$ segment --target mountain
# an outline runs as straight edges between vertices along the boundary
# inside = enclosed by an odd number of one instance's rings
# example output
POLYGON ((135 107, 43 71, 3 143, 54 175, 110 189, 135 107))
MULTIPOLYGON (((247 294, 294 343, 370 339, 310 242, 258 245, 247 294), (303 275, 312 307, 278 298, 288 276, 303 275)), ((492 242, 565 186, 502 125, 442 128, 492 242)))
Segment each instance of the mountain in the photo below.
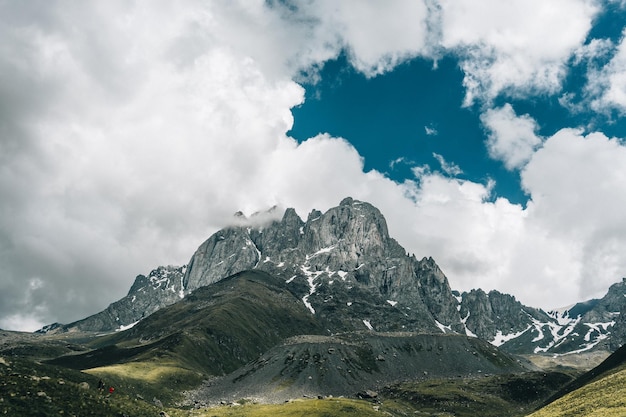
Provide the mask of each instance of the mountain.
POLYGON ((181 296, 244 270, 262 270, 286 281, 311 313, 323 317, 334 317, 330 322, 333 331, 343 331, 346 325, 357 323, 364 329, 389 330, 438 331, 437 321, 444 322, 458 330, 462 328, 447 279, 432 259, 409 257, 401 246, 389 236, 385 219, 376 207, 347 198, 338 206, 323 213, 313 210, 304 223, 292 209, 287 209, 279 221, 253 226, 255 219, 236 218, 239 224, 219 231, 213 235, 198 248, 186 268, 160 268, 150 273, 148 277, 138 276, 126 297, 108 307, 105 311, 69 325, 56 326, 52 331, 88 331, 105 332, 128 328, 149 314, 180 299, 181 296), (397 316, 399 320, 386 320, 389 314, 397 316))
POLYGON ((311 314, 326 322, 327 330, 335 333, 357 328, 364 330, 455 333, 479 337, 507 351, 521 353, 564 353, 596 349, 616 350, 626 338, 626 316, 620 313, 626 308, 626 281, 614 285, 603 299, 580 304, 563 311, 547 312, 522 305, 513 296, 493 291, 487 293, 480 289, 462 293, 453 292, 445 275, 432 258, 416 259, 390 237, 385 219, 378 209, 368 203, 347 198, 324 213, 313 209, 304 222, 293 209, 287 209, 281 217, 275 208, 266 213, 246 217, 238 212, 231 226, 217 232, 202 243, 185 267, 159 267, 146 276, 138 276, 126 297, 112 304, 102 312, 68 325, 57 324, 41 330, 49 332, 83 331, 108 332, 129 328, 151 314, 186 297, 194 291, 245 270, 260 270, 285 281, 290 289, 311 314))

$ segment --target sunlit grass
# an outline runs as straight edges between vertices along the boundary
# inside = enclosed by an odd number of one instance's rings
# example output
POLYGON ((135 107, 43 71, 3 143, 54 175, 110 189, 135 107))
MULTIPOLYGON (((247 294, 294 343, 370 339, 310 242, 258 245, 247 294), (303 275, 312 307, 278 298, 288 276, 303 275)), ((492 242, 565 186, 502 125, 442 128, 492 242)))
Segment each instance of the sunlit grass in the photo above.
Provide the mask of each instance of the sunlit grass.
POLYGON ((572 416, 617 417, 621 417, 626 416, 626 368, 620 371, 605 377, 568 394, 544 408, 530 415, 529 417, 549 417, 572 416))
POLYGON ((84 371, 86 372, 101 377, 111 376, 145 382, 146 383, 160 383, 175 378, 197 377, 196 373, 179 367, 175 364, 171 364, 160 362, 133 362, 94 368, 84 371))
POLYGON ((93 368, 83 371, 102 379, 107 386, 114 386, 117 392, 123 392, 129 395, 138 395, 149 400, 155 398, 166 404, 172 404, 180 400, 182 391, 197 387, 204 378, 202 374, 180 367, 176 363, 146 361, 144 362, 133 362, 93 368))
POLYGON ((363 417, 391 415, 397 415, 392 408, 392 414, 387 411, 388 407, 378 405, 365 401, 342 398, 319 399, 301 399, 282 404, 254 404, 248 403, 241 405, 222 406, 198 410, 180 411, 173 411, 176 417, 260 417, 336 417, 363 417))

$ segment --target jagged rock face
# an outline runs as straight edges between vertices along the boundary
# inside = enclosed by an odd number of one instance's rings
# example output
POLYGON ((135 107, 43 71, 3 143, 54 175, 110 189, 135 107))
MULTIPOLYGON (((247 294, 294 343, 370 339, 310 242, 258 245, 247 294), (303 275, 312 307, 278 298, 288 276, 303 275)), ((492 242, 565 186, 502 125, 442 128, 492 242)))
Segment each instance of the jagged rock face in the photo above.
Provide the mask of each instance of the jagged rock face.
POLYGON ((538 315, 543 319, 549 319, 548 315, 542 314, 536 310, 524 306, 512 296, 494 291, 490 291, 487 295, 483 290, 471 290, 470 292, 462 295, 463 300, 460 307, 461 316, 466 317, 465 324, 477 336, 487 340, 493 340, 496 336, 498 331, 504 334, 510 334, 519 332, 528 328, 528 323, 532 321, 533 316, 538 315))
POLYGON ((615 319, 615 324, 612 329, 612 336, 609 342, 609 350, 613 351, 619 349, 623 345, 626 340, 626 301, 621 306, 619 311, 619 315, 615 319))
POLYGON ((141 275, 137 276, 127 296, 113 303, 101 312, 84 319, 65 326, 58 326, 48 332, 69 331, 79 331, 106 332, 125 329, 163 307, 174 303, 184 297, 183 279, 186 267, 162 266, 151 271, 147 276, 141 275))
POLYGON ((462 317, 465 321, 465 325, 476 335, 486 340, 492 340, 496 333, 496 326, 493 320, 495 316, 487 295, 481 288, 476 290, 472 290, 468 293, 463 293, 459 311, 462 317))
POLYGON ((428 258, 421 261, 418 265, 417 275, 420 277, 419 293, 425 301, 427 307, 439 324, 449 327, 454 332, 465 334, 466 332, 460 317, 456 299, 451 296, 450 288, 447 279, 441 270, 432 258, 428 258))
MULTIPOLYGON (((390 307, 410 318, 401 326, 411 326, 411 330, 437 331, 432 313, 447 323, 452 321, 458 327, 460 320, 454 315, 455 305, 447 280, 432 259, 419 261, 407 255, 405 251, 389 234, 385 219, 378 209, 369 204, 347 198, 337 207, 331 208, 325 214, 315 210, 309 214, 306 222, 302 221, 292 209, 288 209, 281 220, 260 228, 239 226, 219 232, 204 243, 192 257, 185 279, 186 289, 191 290, 215 281, 244 269, 261 269, 287 280, 313 314, 323 314, 330 309, 343 311, 343 318, 336 321, 359 323, 362 328, 371 327, 380 330, 398 326, 397 322, 389 322, 382 312, 390 307), (376 301, 380 308, 357 312, 363 303, 363 298, 376 301), (424 301, 431 296, 436 296, 436 300, 424 301), (431 290, 430 283, 436 283, 431 290)), ((338 326, 334 326, 337 331, 345 330, 338 326)))
POLYGON ((461 294, 462 301, 459 307, 462 320, 469 334, 474 334, 510 352, 523 353, 554 353, 561 354, 598 349, 616 350, 626 339, 626 318, 623 313, 626 309, 626 279, 610 288, 606 296, 599 300, 591 300, 577 304, 566 311, 545 313, 544 311, 525 306, 515 300, 512 296, 493 291, 487 294, 480 289, 461 294))
POLYGON ((542 311, 523 305, 512 296, 495 291, 485 292, 480 289, 461 294, 462 298, 459 310, 467 330, 475 335, 507 350, 528 353, 538 346, 525 340, 521 349, 510 340, 519 342, 518 338, 526 333, 531 334, 533 328, 545 323, 549 327, 555 320, 542 311))
POLYGON ((183 280, 186 292, 190 292, 200 287, 208 285, 241 271, 254 268, 260 260, 260 255, 257 248, 251 239, 249 229, 238 227, 233 227, 218 231, 200 246, 189 262, 187 271, 183 280))
POLYGON ((626 311, 626 277, 620 282, 612 285, 605 296, 599 300, 595 304, 592 309, 584 313, 581 317, 576 330, 583 334, 590 339, 601 339, 599 345, 612 351, 618 349, 626 340, 626 317, 623 313, 626 311), (610 338, 606 337, 610 333, 610 338))

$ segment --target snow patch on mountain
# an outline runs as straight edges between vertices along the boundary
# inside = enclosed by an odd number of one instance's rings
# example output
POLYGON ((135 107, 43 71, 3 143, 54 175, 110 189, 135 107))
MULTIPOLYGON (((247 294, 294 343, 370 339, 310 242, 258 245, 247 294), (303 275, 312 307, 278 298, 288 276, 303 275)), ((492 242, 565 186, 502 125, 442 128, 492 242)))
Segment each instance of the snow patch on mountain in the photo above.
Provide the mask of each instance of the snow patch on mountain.
MULTIPOLYGON (((469 318, 472 312, 468 311, 466 316, 463 318, 461 318, 461 323, 463 324, 465 332, 466 335, 470 337, 478 337, 477 335, 470 330, 467 326, 467 321, 469 318)), ((458 310, 460 311, 460 303, 457 309, 458 310)))
POLYGON ((533 353, 545 353, 564 342, 573 332, 581 319, 580 317, 573 319, 569 319, 565 320, 562 316, 562 320, 556 322, 541 322, 533 318, 533 325, 538 334, 531 342, 535 343, 545 339, 544 330, 546 327, 550 334, 551 340, 544 346, 536 346, 533 353))
POLYGON ((312 314, 315 314, 315 310, 309 301, 309 297, 315 293, 318 285, 316 281, 319 276, 325 273, 328 275, 331 273, 328 267, 323 271, 310 271, 310 266, 301 266, 301 270, 307 278, 307 282, 309 286, 309 293, 302 298, 302 300, 306 307, 310 310, 312 314))
POLYGON ((322 248, 314 253, 309 255, 306 255, 306 260, 308 261, 314 258, 315 257, 325 253, 329 253, 330 252, 336 248, 336 245, 332 245, 332 246, 322 248))
POLYGON ((454 332, 450 326, 443 325, 443 324, 436 320, 435 319, 435 323, 438 328, 444 333, 454 333, 454 332))
POLYGON ((117 329, 114 331, 118 332, 127 330, 133 327, 140 322, 138 321, 135 322, 127 325, 122 325, 117 329))
POLYGON ((495 337, 490 343, 495 346, 498 347, 511 340, 518 338, 532 328, 532 326, 528 326, 527 328, 519 332, 513 333, 505 334, 500 330, 498 330, 495 337))

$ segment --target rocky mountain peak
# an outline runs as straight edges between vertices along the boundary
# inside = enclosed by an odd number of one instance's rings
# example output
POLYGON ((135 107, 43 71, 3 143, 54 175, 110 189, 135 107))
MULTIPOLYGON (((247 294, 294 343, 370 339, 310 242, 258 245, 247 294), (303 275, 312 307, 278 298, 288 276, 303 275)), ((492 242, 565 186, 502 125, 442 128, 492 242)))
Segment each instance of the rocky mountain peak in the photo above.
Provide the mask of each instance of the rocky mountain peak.
POLYGON ((284 281, 306 308, 324 322, 329 332, 360 330, 391 331, 418 331, 458 333, 479 337, 511 351, 530 353, 552 352, 561 353, 599 348, 616 349, 626 338, 626 279, 612 286, 604 298, 581 303, 568 310, 550 314, 523 305, 512 296, 495 291, 486 292, 480 289, 454 295, 445 274, 431 257, 418 258, 409 255, 389 234, 386 220, 380 211, 370 204, 347 197, 339 205, 324 212, 312 210, 304 222, 292 207, 281 213, 276 206, 266 212, 256 213, 247 218, 239 211, 234 224, 216 232, 200 245, 186 267, 159 267, 147 274, 138 276, 126 297, 112 304, 103 312, 62 328, 98 331, 110 331, 126 328, 164 306, 174 303, 194 291, 246 270, 260 270, 284 281))
POLYGON ((160 267, 146 275, 138 275, 127 297, 111 305, 105 312, 106 321, 100 313, 80 325, 85 329, 104 330, 107 325, 114 329, 130 325, 165 304, 172 303, 195 290, 245 270, 261 270, 284 280, 312 314, 327 318, 327 328, 342 332, 350 328, 385 330, 393 329, 438 331, 436 319, 458 327, 460 319, 451 316, 457 305, 443 274, 430 257, 420 261, 408 256, 403 248, 390 236, 384 215, 371 204, 346 197, 340 205, 323 212, 313 209, 304 222, 293 208, 287 208, 280 217, 274 207, 271 213, 257 213, 246 219, 242 213, 238 213, 234 224, 216 232, 199 246, 186 268, 160 267), (436 296, 438 301, 424 300, 436 296))

